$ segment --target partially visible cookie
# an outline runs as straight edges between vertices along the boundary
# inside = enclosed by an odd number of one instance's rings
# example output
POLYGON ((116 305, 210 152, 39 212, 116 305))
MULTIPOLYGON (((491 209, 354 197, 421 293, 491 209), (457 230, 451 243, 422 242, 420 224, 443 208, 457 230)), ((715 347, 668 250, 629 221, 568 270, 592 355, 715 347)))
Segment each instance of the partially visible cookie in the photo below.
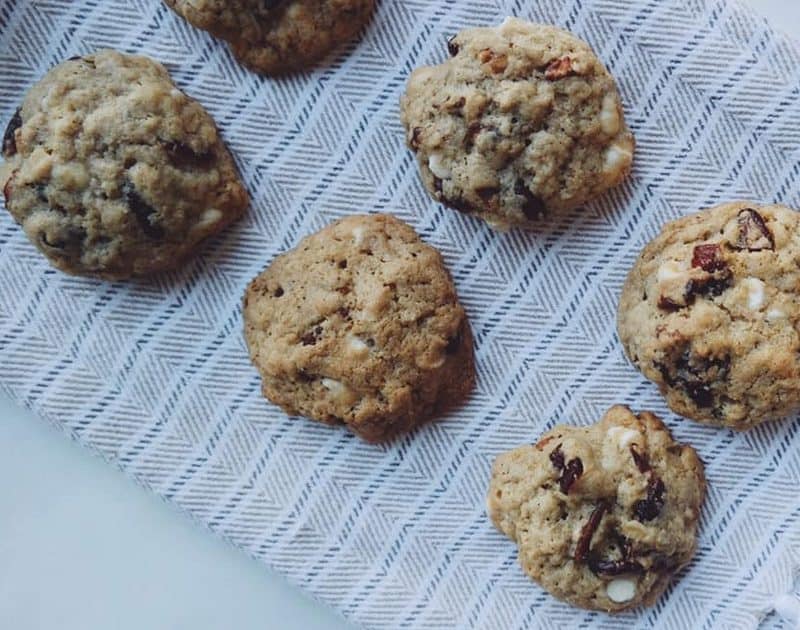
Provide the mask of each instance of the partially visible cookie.
POLYGON ((150 59, 107 50, 62 62, 31 88, 3 135, 4 162, 0 174, 7 209, 54 266, 70 273, 115 279, 148 274, 174 268, 195 251, 202 240, 218 232, 242 214, 249 199, 212 118, 200 104, 179 91, 162 65, 150 59))
POLYGON ((497 27, 465 29, 448 42, 451 58, 438 66, 417 68, 412 74, 401 102, 401 117, 406 130, 408 145, 417 155, 424 184, 434 198, 458 210, 478 216, 497 229, 526 224, 551 212, 576 208, 620 183, 630 170, 634 148, 634 138, 625 123, 619 93, 610 74, 585 42, 558 28, 510 18, 497 27))
POLYGON ((291 414, 300 414, 328 424, 343 424, 369 442, 384 441, 406 431, 464 399, 474 385, 475 375, 471 330, 465 312, 458 301, 455 288, 439 252, 422 242, 412 227, 388 215, 359 215, 345 218, 302 240, 294 250, 279 256, 248 286, 244 299, 245 335, 251 358, 262 375, 264 395, 291 414))
POLYGON ((692 447, 675 442, 665 425, 654 415, 646 412, 635 415, 625 406, 613 406, 598 423, 587 427, 556 426, 533 445, 525 445, 499 456, 494 463, 487 501, 489 515, 496 527, 519 545, 519 561, 526 573, 553 595, 580 607, 611 612, 652 604, 664 591, 672 577, 691 560, 695 550, 699 515, 705 492, 704 467, 692 447))
POLYGON ((276 75, 306 68, 320 59, 337 46, 353 38, 369 19, 374 7, 374 0, 163 0, 166 4, 190 23, 228 42, 233 53, 240 62, 254 70, 267 74, 276 75))
POLYGON ((660 234, 644 248, 629 274, 621 295, 618 313, 618 332, 627 356, 646 377, 656 383, 673 411, 696 420, 743 430, 767 420, 787 416, 800 408, 800 213, 781 206, 734 201, 664 225, 660 234))

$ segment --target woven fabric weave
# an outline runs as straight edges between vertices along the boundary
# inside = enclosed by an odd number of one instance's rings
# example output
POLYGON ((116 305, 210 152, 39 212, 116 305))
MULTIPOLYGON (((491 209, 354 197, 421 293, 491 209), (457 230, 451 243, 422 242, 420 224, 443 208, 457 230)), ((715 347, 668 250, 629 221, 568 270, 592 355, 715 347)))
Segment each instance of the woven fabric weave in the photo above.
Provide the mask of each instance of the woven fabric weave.
POLYGON ((791 590, 800 561, 800 422, 796 418, 737 434, 684 421, 668 411, 655 388, 625 362, 615 331, 615 308, 625 274, 640 249, 663 222, 728 199, 748 198, 800 207, 800 51, 758 17, 724 0, 384 0, 360 42, 350 44, 313 72, 280 79, 261 78, 236 64, 225 45, 186 25, 157 0, 0 0, 0 120, 9 121, 25 90, 59 60, 105 46, 148 55, 165 63, 180 86, 212 111, 236 159, 254 201, 246 219, 207 245, 185 269, 147 281, 109 283, 69 277, 50 269, 5 211, 0 217, 0 387, 151 489, 359 624, 375 628, 561 628, 566 627, 755 628, 776 596, 791 590), (473 326, 480 379, 469 405, 388 446, 368 446, 345 432, 287 416, 264 400, 243 342, 240 303, 245 285, 271 258, 335 218, 362 211, 393 212, 444 253, 473 326), (618 80, 638 146, 634 173, 626 184, 590 206, 553 219, 535 231, 501 234, 429 200, 420 182, 413 156, 404 146, 397 103, 411 68, 446 57, 445 39, 463 27, 497 23, 510 14, 567 28, 590 42, 618 80), (578 611, 554 600, 521 573, 513 544, 494 530, 485 515, 484 498, 493 457, 561 422, 589 424, 616 402, 663 416, 678 438, 694 444, 707 464, 709 487, 696 560, 653 609, 615 617, 578 611))

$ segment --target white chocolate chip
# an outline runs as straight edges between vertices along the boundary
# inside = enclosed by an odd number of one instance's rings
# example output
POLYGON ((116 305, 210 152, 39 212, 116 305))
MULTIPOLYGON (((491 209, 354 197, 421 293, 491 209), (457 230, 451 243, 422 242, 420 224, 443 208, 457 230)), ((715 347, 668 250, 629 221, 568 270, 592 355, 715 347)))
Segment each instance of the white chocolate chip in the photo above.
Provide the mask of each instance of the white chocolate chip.
POLYGON ((437 369, 445 363, 446 359, 446 355, 439 355, 437 358, 428 362, 417 360, 417 364, 421 367, 426 367, 429 369, 437 369))
POLYGON ((626 146, 622 146, 618 144, 613 144, 608 150, 606 154, 603 169, 605 173, 615 173, 627 169, 631 162, 633 154, 630 148, 626 146))
POLYGON ((443 179, 447 179, 451 177, 452 173, 449 167, 445 163, 442 154, 438 153, 432 153, 429 157, 428 162, 429 170, 438 178, 443 179))
POLYGON ((604 97, 600 114, 600 124, 603 132, 611 136, 616 135, 620 129, 620 120, 617 97, 611 92, 604 97))
POLYGON ((347 343, 350 351, 354 354, 359 355, 363 355, 369 352, 369 346, 364 341, 359 338, 354 336, 350 336, 347 343))
POLYGON ((343 393, 346 391, 346 387, 340 382, 336 380, 328 378, 322 378, 321 383, 326 389, 335 395, 343 393))
POLYGON ((611 581, 607 584, 606 589, 609 599, 617 603, 623 603, 632 600, 636 594, 636 583, 632 580, 624 578, 619 578, 611 581))
POLYGON ((764 283, 760 279, 754 278, 747 278, 744 283, 747 290, 748 300, 748 308, 754 311, 758 310, 763 306, 765 297, 764 288, 764 283))
POLYGON ((331 378, 322 378, 322 386, 337 398, 343 398, 350 394, 350 388, 336 380, 331 378))
POLYGON ((193 234, 198 232, 203 233, 208 230, 209 227, 219 223, 223 218, 223 214, 220 210, 212 208, 204 211, 199 217, 199 221, 192 226, 191 231, 193 234))
POLYGON ((364 233, 364 229, 360 226, 356 226, 352 231, 355 246, 356 245, 360 245, 363 241, 364 233))
POLYGON ((203 212, 198 223, 193 228, 194 230, 203 229, 219 222, 224 217, 220 210, 211 208, 203 212))
POLYGON ((685 275, 685 271, 677 261, 667 261, 660 266, 657 273, 657 279, 659 283, 662 283, 681 278, 685 275))
POLYGON ((632 444, 641 441, 641 434, 634 430, 623 427, 613 427, 608 430, 608 437, 613 441, 619 444, 620 449, 627 449, 632 444))
POLYGON ((321 383, 324 388, 328 390, 337 402, 346 404, 354 402, 357 398, 356 393, 346 385, 334 379, 326 378, 322 378, 321 383))
POLYGON ((779 308, 771 308, 766 314, 766 319, 769 321, 776 321, 781 319, 785 319, 787 316, 783 310, 779 308))

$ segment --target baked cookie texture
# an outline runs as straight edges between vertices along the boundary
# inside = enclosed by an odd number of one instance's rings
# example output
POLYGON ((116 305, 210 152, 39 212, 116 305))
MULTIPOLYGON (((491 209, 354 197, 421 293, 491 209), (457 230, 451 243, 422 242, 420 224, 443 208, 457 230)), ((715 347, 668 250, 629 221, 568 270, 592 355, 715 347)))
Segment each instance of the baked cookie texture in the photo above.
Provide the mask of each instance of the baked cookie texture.
POLYGON ((400 108, 408 146, 416 153, 424 185, 434 198, 457 210, 478 216, 497 229, 527 224, 551 212, 577 208, 621 182, 630 170, 634 149, 634 138, 625 123, 620 97, 613 78, 586 43, 556 27, 509 18, 498 27, 465 29, 448 42, 451 58, 440 65, 420 67, 411 74, 400 108))
POLYGON ((245 335, 251 358, 262 375, 264 395, 291 414, 299 414, 329 424, 343 424, 370 443, 391 439, 466 398, 475 382, 472 336, 468 320, 440 254, 422 241, 411 227, 392 216, 376 214, 347 217, 302 240, 294 250, 279 256, 248 286, 244 298, 245 335))
POLYGON ((163 65, 147 58, 106 50, 60 63, 31 88, 3 135, 4 162, 0 174, 7 209, 53 266, 70 273, 112 279, 120 279, 172 269, 196 251, 201 241, 218 232, 240 216, 248 205, 248 196, 214 122, 202 106, 176 88, 163 65))
POLYGON ((271 75, 277 75, 306 68, 323 57, 338 45, 352 39, 368 21, 374 9, 374 0, 163 0, 167 5, 190 23, 226 41, 237 59, 243 64, 256 71, 271 75))
POLYGON ((584 608, 613 612, 655 603, 673 576, 691 560, 695 550, 699 514, 705 493, 704 468, 694 449, 674 441, 665 425, 650 412, 635 415, 626 407, 617 405, 611 408, 598 423, 587 427, 556 426, 533 445, 522 446, 499 456, 494 462, 487 501, 489 516, 497 528, 518 544, 520 562, 525 572, 555 597, 584 608))
POLYGON ((742 430, 800 409, 800 213, 782 206, 733 201, 664 225, 661 233, 644 248, 630 272, 623 288, 618 311, 618 332, 628 358, 649 379, 658 385, 672 411, 698 421, 742 430))

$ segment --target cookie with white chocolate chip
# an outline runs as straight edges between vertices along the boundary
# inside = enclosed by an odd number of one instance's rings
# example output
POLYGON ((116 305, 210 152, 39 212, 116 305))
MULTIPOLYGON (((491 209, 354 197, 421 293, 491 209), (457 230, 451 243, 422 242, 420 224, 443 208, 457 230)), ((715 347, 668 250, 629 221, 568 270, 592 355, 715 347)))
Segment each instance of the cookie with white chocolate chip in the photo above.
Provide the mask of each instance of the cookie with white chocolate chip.
POLYGON ((620 183, 630 171, 635 141, 624 121, 622 103, 614 80, 587 43, 556 27, 509 18, 499 26, 465 29, 447 43, 451 58, 437 66, 417 68, 411 75, 401 103, 401 116, 409 148, 416 153, 424 185, 434 198, 457 210, 478 216, 497 229, 528 224, 550 212, 577 208, 620 183))
POLYGON ((660 234, 644 248, 629 274, 622 292, 618 313, 618 332, 627 356, 646 377, 656 383, 673 411, 698 421, 744 430, 770 419, 786 416, 800 409, 800 268, 800 213, 782 206, 737 202, 724 204, 664 225, 660 234))
POLYGON ((243 64, 256 71, 271 75, 278 75, 303 69, 313 64, 337 46, 351 39, 368 21, 374 9, 375 0, 163 0, 169 7, 193 25, 227 41, 235 57, 243 64))
POLYGON ((32 87, 6 129, 2 148, 5 161, 0 172, 6 207, 39 250, 58 268, 70 273, 113 279, 145 275, 174 268, 198 249, 199 242, 225 228, 245 211, 249 196, 240 181, 231 155, 223 144, 213 119, 200 104, 177 89, 162 65, 150 59, 106 50, 62 62, 32 87))
POLYGON ((261 373, 264 395, 291 414, 299 414, 329 424, 343 424, 369 442, 384 441, 410 429, 466 398, 475 382, 472 337, 468 320, 440 254, 422 241, 411 227, 392 216, 376 214, 346 217, 303 239, 294 250, 279 256, 249 285, 244 298, 245 335, 252 361, 261 373))
POLYGON ((633 414, 626 406, 613 406, 598 423, 585 427, 556 426, 535 444, 522 446, 499 456, 494 462, 487 500, 488 513, 496 527, 519 545, 519 560, 525 572, 554 596, 584 608, 613 612, 651 604, 662 594, 672 577, 690 561, 695 551, 699 514, 706 490, 703 465, 692 447, 675 442, 665 425, 652 413, 633 414))

